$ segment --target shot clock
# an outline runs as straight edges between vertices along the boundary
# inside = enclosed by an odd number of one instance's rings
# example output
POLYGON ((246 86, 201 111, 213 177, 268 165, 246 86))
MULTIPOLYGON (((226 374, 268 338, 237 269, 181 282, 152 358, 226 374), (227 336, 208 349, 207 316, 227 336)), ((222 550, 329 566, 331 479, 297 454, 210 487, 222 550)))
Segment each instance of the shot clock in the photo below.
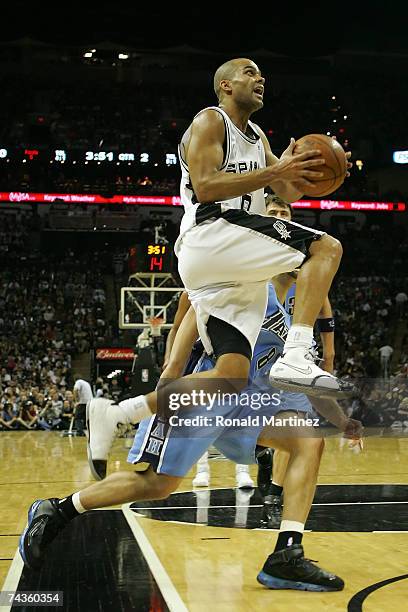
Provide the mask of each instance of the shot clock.
POLYGON ((173 249, 171 245, 167 244, 141 243, 130 247, 129 254, 129 270, 131 273, 138 272, 150 273, 171 272, 173 271, 173 249))
POLYGON ((171 246, 169 249, 169 245, 161 244, 148 244, 146 247, 146 272, 171 272, 172 268, 172 251, 171 246))

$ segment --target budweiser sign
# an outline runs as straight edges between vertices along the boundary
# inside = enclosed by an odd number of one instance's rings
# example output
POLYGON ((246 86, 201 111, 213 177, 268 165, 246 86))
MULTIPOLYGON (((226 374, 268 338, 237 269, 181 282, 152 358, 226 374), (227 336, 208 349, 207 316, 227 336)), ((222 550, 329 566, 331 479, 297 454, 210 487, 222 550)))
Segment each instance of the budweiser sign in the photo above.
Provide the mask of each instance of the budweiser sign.
POLYGON ((134 352, 133 348, 126 348, 120 347, 122 348, 100 348, 96 349, 96 359, 103 360, 133 360, 134 356, 134 352))

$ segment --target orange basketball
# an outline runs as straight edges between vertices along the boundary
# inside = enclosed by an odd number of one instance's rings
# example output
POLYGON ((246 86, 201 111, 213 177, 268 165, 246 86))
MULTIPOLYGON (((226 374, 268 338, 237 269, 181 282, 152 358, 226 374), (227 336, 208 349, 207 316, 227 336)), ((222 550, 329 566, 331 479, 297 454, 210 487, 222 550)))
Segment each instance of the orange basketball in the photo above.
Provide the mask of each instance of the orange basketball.
POLYGON ((324 177, 311 181, 316 184, 316 189, 310 189, 310 192, 305 191, 305 195, 312 196, 324 196, 332 193, 341 186, 345 179, 347 170, 347 161, 344 150, 339 142, 324 134, 309 134, 297 140, 294 152, 296 154, 304 152, 310 149, 320 149, 321 155, 325 160, 325 164, 311 168, 311 170, 324 173, 324 177))

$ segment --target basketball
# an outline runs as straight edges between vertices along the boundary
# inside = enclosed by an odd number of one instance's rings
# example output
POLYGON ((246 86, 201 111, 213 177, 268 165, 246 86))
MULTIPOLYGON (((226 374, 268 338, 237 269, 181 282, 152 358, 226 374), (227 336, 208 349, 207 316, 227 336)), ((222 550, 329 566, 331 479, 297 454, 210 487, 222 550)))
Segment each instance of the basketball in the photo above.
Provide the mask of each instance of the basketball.
POLYGON ((317 166, 312 169, 319 172, 323 172, 324 176, 311 182, 317 183, 316 188, 303 192, 308 196, 324 196, 332 193, 338 189, 345 180, 347 169, 347 161, 344 150, 338 141, 324 134, 309 134, 296 141, 296 145, 294 151, 295 155, 310 149, 319 149, 323 158, 325 159, 325 164, 321 166, 317 166))

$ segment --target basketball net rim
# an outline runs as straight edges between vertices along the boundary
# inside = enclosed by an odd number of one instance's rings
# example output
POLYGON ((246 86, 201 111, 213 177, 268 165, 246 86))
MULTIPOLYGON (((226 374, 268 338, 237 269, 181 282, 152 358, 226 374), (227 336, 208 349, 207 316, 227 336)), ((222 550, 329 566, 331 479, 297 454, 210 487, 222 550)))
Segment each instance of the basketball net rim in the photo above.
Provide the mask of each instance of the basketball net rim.
POLYGON ((150 327, 151 334, 154 338, 161 335, 161 327, 164 321, 164 317, 150 317, 146 320, 150 327))

